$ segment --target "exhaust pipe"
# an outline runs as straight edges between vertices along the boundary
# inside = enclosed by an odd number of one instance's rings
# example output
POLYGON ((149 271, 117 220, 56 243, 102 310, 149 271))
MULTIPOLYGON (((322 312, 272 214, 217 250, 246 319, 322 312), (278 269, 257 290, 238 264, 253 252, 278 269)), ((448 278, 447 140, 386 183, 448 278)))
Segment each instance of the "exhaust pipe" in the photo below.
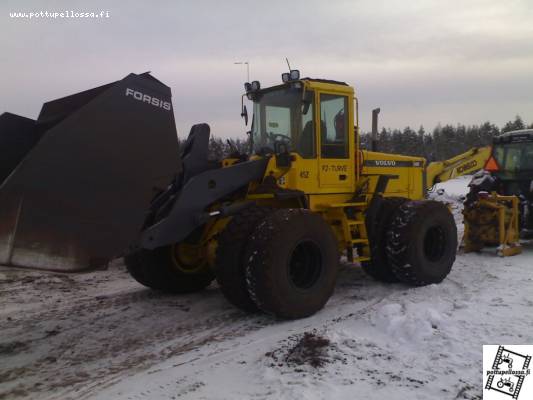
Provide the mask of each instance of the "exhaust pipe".
POLYGON ((372 124, 371 145, 371 150, 374 151, 378 151, 378 116, 380 112, 380 108, 375 108, 377 109, 372 110, 372 124))

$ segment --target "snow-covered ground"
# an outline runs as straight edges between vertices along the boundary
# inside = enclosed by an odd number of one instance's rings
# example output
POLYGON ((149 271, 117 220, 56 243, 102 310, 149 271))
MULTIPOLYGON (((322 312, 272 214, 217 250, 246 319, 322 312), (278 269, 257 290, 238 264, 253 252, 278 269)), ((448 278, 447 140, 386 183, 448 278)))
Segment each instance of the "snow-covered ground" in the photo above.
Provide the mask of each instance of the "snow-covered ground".
MULTIPOLYGON (((489 251, 478 254, 459 254, 451 274, 443 283, 414 289, 400 284, 381 284, 365 276, 358 266, 343 264, 335 293, 324 309, 313 317, 296 321, 279 321, 264 315, 248 315, 226 303, 215 283, 202 293, 180 296, 160 294, 142 287, 130 279, 121 263, 112 264, 108 270, 68 275, 0 267, 0 399, 357 399, 482 399, 482 344, 533 344, 533 248, 526 248, 523 254, 509 258, 499 258, 489 251)), ((460 225, 460 208, 456 200, 465 190, 467 179, 442 184, 447 192, 434 197, 451 202, 460 225)))

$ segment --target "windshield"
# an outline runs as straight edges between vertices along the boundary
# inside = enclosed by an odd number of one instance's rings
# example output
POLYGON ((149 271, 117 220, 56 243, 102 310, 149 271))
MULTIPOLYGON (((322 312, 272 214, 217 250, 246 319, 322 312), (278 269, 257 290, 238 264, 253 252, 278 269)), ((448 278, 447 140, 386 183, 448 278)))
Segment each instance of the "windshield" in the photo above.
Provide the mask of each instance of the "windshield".
POLYGON ((495 146, 494 151, 494 155, 502 171, 509 172, 533 171, 533 142, 523 142, 521 143, 513 143, 495 146))
POLYGON ((312 158, 315 154, 315 144, 313 122, 313 107, 312 103, 302 111, 302 90, 291 87, 285 87, 262 93, 254 102, 254 114, 252 128, 252 137, 253 151, 257 154, 272 153, 277 151, 279 145, 284 144, 290 152, 296 152, 305 158, 312 158))

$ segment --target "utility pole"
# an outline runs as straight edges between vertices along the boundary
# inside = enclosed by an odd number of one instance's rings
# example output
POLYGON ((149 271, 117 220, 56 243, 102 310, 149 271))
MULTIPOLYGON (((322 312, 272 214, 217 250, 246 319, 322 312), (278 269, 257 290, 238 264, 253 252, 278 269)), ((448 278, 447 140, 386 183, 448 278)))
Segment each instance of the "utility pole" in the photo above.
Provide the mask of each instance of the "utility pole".
POLYGON ((239 62, 234 62, 235 65, 246 65, 247 71, 247 82, 250 82, 250 63, 247 61, 241 61, 239 62))

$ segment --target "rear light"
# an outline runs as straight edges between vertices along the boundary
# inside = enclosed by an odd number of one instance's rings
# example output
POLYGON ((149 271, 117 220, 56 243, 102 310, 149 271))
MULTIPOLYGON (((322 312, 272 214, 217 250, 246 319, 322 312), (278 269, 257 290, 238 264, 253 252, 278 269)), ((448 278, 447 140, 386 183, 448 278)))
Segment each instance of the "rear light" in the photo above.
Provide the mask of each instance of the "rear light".
POLYGON ((496 159, 491 154, 491 156, 487 161, 484 167, 484 170, 490 172, 496 172, 500 170, 500 167, 496 159))

